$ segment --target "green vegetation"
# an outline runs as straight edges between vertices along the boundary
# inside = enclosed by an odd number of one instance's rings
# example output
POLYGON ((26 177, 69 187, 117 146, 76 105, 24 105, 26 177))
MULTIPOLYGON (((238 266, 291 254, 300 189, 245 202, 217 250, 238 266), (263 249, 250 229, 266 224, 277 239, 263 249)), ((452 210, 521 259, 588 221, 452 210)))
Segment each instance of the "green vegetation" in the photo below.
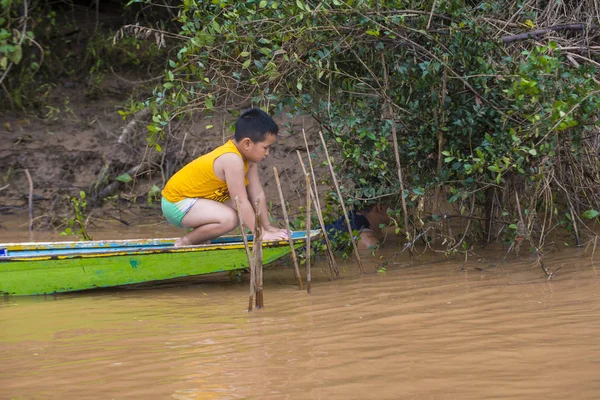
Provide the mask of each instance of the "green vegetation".
POLYGON ((532 248, 541 249, 548 234, 558 227, 567 228, 579 243, 588 218, 595 219, 600 208, 597 111, 600 104, 600 87, 596 78, 596 57, 585 38, 593 37, 585 25, 549 29, 553 37, 535 33, 536 40, 510 35, 530 32, 537 27, 552 27, 568 17, 586 20, 586 9, 593 11, 593 3, 580 4, 575 16, 569 5, 547 2, 535 9, 519 1, 492 2, 448 1, 357 1, 281 2, 269 0, 243 2, 186 0, 177 15, 178 33, 139 28, 135 34, 175 37, 181 41, 171 58, 162 84, 156 88, 153 97, 139 107, 151 107, 155 115, 149 128, 151 142, 159 146, 163 131, 171 121, 191 111, 208 113, 246 98, 272 112, 308 113, 318 121, 329 147, 337 152, 335 164, 349 206, 384 200, 393 203, 395 225, 411 239, 431 223, 450 250, 468 249, 467 241, 503 239, 510 243, 519 235, 529 237, 532 248), (444 221, 467 217, 469 222, 458 237, 445 228, 444 221), (394 140, 396 134, 403 179, 399 179, 394 140), (586 55, 572 51, 583 47, 586 55))
MULTIPOLYGON (((598 119, 600 88, 598 78, 598 26, 591 23, 596 4, 591 1, 538 1, 534 7, 519 0, 493 2, 460 0, 442 1, 397 0, 393 1, 338 0, 281 2, 274 0, 236 2, 228 0, 185 0, 177 9, 167 8, 169 14, 162 14, 149 2, 132 2, 130 7, 147 10, 141 24, 124 25, 114 36, 114 47, 107 46, 107 33, 87 43, 85 68, 92 78, 102 80, 115 61, 130 67, 151 64, 163 67, 157 60, 168 54, 164 76, 149 98, 121 113, 125 117, 142 109, 152 109, 153 116, 148 128, 148 142, 160 152, 167 140, 185 142, 169 129, 172 123, 190 114, 207 114, 245 104, 259 105, 273 113, 308 114, 315 118, 332 154, 347 206, 358 207, 380 201, 390 203, 393 223, 409 242, 420 236, 427 244, 439 239, 449 252, 468 250, 474 241, 527 241, 533 250, 544 249, 549 234, 567 230, 579 245, 598 221, 600 206, 600 173, 598 119), (457 220, 466 221, 460 231, 450 229, 457 220)), ((16 46, 31 46, 40 24, 31 29, 32 34, 20 34, 18 22, 18 0, 3 0, 8 6, 0 22, 0 72, 15 74, 15 65, 31 75, 43 63, 16 46)), ((27 79, 4 87, 17 107, 25 104, 22 95, 27 79)), ((332 191, 328 197, 330 214, 338 214, 336 194, 332 191)))
MULTIPOLYGON (((106 18, 108 22, 103 22, 103 14, 97 12, 94 23, 90 23, 89 9, 70 1, 56 3, 40 2, 26 2, 22 0, 0 0, 0 93, 0 107, 14 110, 38 113, 41 118, 54 117, 60 110, 50 99, 55 91, 57 82, 61 80, 82 81, 85 86, 85 94, 90 98, 96 98, 103 93, 102 85, 107 77, 123 79, 117 74, 124 70, 141 70, 156 76, 164 70, 164 49, 147 41, 130 37, 115 43, 113 37, 116 30, 109 25, 114 16, 106 18)), ((165 16, 159 11, 150 14, 130 8, 121 11, 123 20, 134 19, 145 21, 148 16, 157 19, 165 16)))
POLYGON ((69 235, 75 235, 81 239, 79 240, 84 240, 88 241, 93 239, 92 238, 87 231, 87 224, 88 220, 87 213, 87 205, 86 194, 84 191, 80 191, 79 198, 75 197, 67 197, 72 207, 72 216, 65 218, 66 229, 60 234, 64 236, 69 235))

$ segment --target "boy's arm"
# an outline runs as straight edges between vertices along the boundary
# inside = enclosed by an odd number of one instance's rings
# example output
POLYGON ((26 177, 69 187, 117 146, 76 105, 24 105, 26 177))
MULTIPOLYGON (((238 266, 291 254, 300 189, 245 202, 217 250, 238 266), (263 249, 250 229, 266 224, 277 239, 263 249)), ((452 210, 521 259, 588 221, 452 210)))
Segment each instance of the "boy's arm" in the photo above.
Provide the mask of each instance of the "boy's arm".
POLYGON ((269 217, 266 196, 259 177, 258 170, 258 166, 255 162, 249 165, 249 169, 247 175, 249 183, 247 190, 252 206, 259 200, 259 205, 262 221, 263 229, 268 233, 272 235, 271 239, 286 239, 288 234, 286 230, 280 229, 271 225, 269 217))
POLYGON ((224 154, 217 159, 222 166, 226 183, 228 188, 229 194, 232 200, 237 196, 241 211, 244 225, 249 230, 254 231, 255 223, 255 215, 253 206, 248 198, 248 194, 245 183, 244 174, 244 164, 241 158, 234 154, 224 154))

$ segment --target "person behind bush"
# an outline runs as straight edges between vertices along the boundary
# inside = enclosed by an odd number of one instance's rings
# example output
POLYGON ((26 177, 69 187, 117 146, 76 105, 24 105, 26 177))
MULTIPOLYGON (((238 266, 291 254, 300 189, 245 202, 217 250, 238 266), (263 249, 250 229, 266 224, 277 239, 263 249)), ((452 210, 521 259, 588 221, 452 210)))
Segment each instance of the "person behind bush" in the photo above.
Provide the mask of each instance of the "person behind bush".
MULTIPOLYGON (((359 239, 358 242, 359 247, 371 249, 378 247, 379 243, 378 235, 381 235, 380 225, 386 225, 389 221, 389 216, 386 214, 389 207, 387 204, 377 204, 365 207, 359 210, 351 210, 348 215, 353 233, 359 239)), ((325 231, 330 239, 334 241, 343 237, 342 235, 348 233, 347 224, 343 215, 335 221, 325 226, 325 231)))
POLYGON ((238 197, 244 226, 253 231, 255 226, 255 211, 254 206, 258 200, 262 217, 263 241, 288 239, 288 233, 284 230, 270 225, 265 194, 258 173, 258 164, 268 156, 270 148, 277 140, 278 126, 268 114, 256 107, 242 113, 236 122, 234 139, 208 153, 197 158, 183 167, 168 180, 162 192, 161 207, 166 220, 174 226, 192 230, 175 242, 175 247, 203 243, 235 229, 238 225, 238 218, 234 198, 238 197))

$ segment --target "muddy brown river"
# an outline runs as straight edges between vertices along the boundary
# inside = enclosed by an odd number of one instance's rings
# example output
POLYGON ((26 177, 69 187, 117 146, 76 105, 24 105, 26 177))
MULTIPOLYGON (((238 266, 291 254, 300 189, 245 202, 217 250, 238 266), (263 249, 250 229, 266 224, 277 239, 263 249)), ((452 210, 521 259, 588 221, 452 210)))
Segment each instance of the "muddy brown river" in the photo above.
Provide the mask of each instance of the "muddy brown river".
MULTIPOLYGON (((466 262, 429 254, 411 262, 406 254, 396 255, 398 248, 387 246, 375 254, 363 253, 366 274, 361 275, 352 260, 341 264, 342 280, 328 281, 322 271, 324 259, 316 261, 311 296, 296 288, 291 267, 281 266, 265 270, 265 309, 247 312, 248 282, 221 276, 208 280, 147 288, 106 290, 41 297, 0 298, 0 399, 454 399, 600 399, 600 250, 593 260, 580 249, 568 249, 545 256, 547 267, 558 272, 550 282, 524 251, 503 261, 504 251, 479 251, 466 262), (378 264, 388 261, 385 272, 378 272, 378 264)), ((0 241, 9 241, 5 230, 0 241)), ((27 234, 15 239, 28 241, 27 234)))

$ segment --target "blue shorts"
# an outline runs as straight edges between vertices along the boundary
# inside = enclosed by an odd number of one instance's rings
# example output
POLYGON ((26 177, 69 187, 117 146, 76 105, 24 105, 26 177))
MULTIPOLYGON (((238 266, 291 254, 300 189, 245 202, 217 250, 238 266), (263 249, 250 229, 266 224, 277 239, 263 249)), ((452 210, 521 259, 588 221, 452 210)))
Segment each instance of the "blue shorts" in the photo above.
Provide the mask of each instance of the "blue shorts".
POLYGON ((177 227, 182 228, 182 220, 189 210, 190 210, 197 200, 197 198, 186 198, 178 202, 173 203, 162 197, 161 204, 162 211, 164 216, 169 223, 177 227))

